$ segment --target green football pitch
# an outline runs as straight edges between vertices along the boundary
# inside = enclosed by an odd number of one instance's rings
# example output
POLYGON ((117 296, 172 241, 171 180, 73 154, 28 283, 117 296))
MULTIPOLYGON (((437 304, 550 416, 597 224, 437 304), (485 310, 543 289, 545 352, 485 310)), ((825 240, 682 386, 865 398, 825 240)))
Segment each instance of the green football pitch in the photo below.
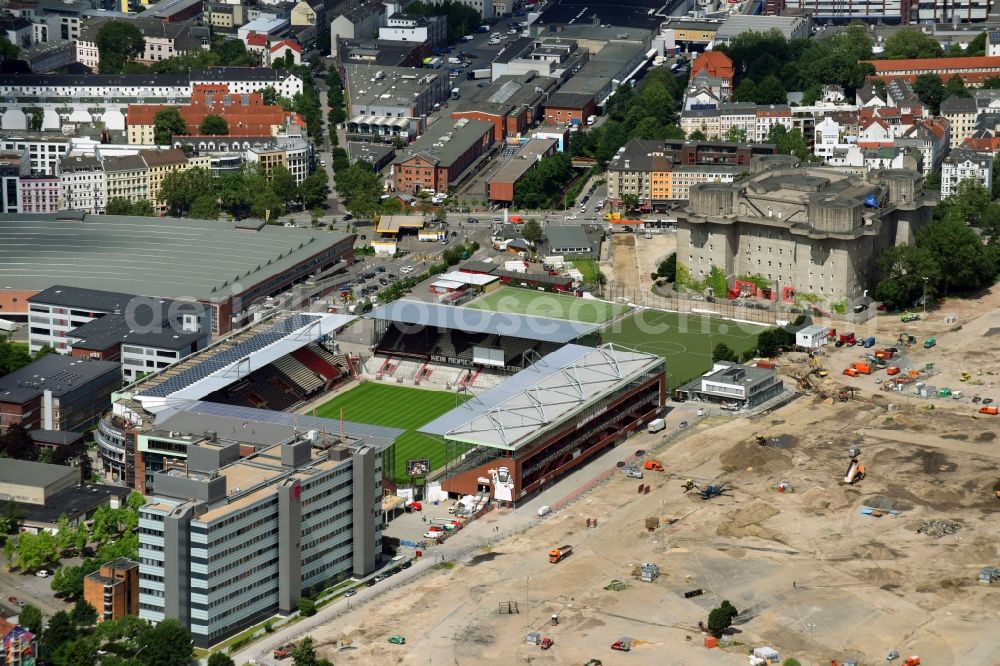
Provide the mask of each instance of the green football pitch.
POLYGON ((574 296, 535 291, 514 287, 502 287, 465 305, 467 307, 488 310, 496 312, 537 316, 591 323, 601 323, 629 310, 629 306, 592 299, 579 298, 574 296))
POLYGON ((317 409, 317 415, 321 417, 339 419, 343 408, 343 420, 397 428, 407 430, 395 442, 395 470, 391 472, 396 479, 404 479, 406 460, 428 458, 432 470, 439 470, 445 465, 445 446, 439 439, 415 432, 419 428, 468 399, 465 395, 371 382, 367 382, 337 396, 317 409))
POLYGON ((712 365, 712 351, 717 344, 724 343, 739 355, 755 348, 758 335, 764 327, 693 314, 669 312, 657 310, 643 310, 627 318, 613 323, 602 331, 602 340, 640 351, 658 355, 665 358, 669 389, 673 389, 708 371, 712 365))

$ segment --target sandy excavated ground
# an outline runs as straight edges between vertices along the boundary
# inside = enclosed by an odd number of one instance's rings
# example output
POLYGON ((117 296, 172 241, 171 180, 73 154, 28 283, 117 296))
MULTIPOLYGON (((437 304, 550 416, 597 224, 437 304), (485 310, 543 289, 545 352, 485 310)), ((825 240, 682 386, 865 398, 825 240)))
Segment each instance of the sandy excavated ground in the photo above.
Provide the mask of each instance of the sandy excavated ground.
POLYGON ((619 233, 611 236, 613 251, 611 260, 600 262, 600 267, 610 283, 616 283, 630 293, 636 290, 636 297, 651 293, 652 285, 650 274, 655 271, 660 262, 676 250, 676 235, 671 233, 655 234, 650 238, 644 238, 642 234, 619 233))
MULTIPOLYGON (((841 380, 838 364, 826 388, 805 394, 779 410, 755 418, 709 418, 659 456, 668 472, 643 479, 653 491, 638 496, 636 481, 619 476, 535 528, 461 560, 453 570, 436 572, 315 632, 318 643, 350 637, 359 649, 342 652, 320 648, 336 664, 581 664, 594 657, 608 664, 745 664, 748 646, 770 645, 808 665, 855 657, 863 663, 883 663, 887 651, 921 655, 923 665, 1000 664, 1000 614, 995 603, 996 589, 976 582, 982 566, 1000 566, 1000 501, 991 490, 1000 478, 1000 417, 981 417, 964 401, 941 400, 933 411, 922 408, 926 402, 866 388, 847 403, 827 397, 841 380), (732 639, 739 644, 724 650, 704 648, 696 623, 725 598, 746 614, 732 639), (706 502, 681 490, 682 479, 729 482, 730 494, 706 502), (843 483, 849 447, 860 446, 869 476, 853 487, 843 483), (523 642, 528 623, 526 596, 530 598, 530 625, 556 641, 548 652, 523 642), (940 538, 917 532, 923 521, 954 520, 959 530, 940 538), (633 578, 634 569, 644 560, 657 563, 665 575, 651 585, 633 578), (573 544, 575 553, 559 564, 548 564, 548 549, 573 544), (611 652, 610 643, 624 635, 636 640, 629 655, 611 652), (899 513, 878 518, 860 515, 865 502, 899 513), (520 615, 499 615, 499 602, 518 601, 520 615), (629 585, 621 592, 602 589, 615 578, 629 585), (387 636, 405 634, 407 646, 388 645, 387 636), (647 532, 644 520, 658 515, 663 526, 647 532), (683 591, 702 587, 705 595, 684 600, 683 591), (795 492, 777 492, 778 482, 792 483, 795 492), (599 527, 587 529, 585 517, 600 517, 599 527), (755 433, 770 438, 768 447, 754 443, 755 433), (552 612, 560 615, 558 627, 545 625, 552 612)), ((954 331, 928 330, 938 335, 941 366, 966 360, 985 373, 997 368, 1000 354, 981 334, 997 316, 995 312, 954 331), (982 354, 973 360, 961 359, 961 349, 982 354)), ((984 388, 997 377, 983 374, 984 388)), ((503 511, 486 519, 504 521, 503 511)))

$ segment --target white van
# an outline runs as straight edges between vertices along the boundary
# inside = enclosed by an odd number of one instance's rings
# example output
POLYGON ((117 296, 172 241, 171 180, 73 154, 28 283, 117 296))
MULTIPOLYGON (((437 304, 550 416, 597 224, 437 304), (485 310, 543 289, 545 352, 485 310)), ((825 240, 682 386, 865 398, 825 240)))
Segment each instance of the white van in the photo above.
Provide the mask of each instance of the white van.
POLYGON ((647 425, 647 429, 649 433, 656 433, 661 431, 665 429, 666 425, 665 420, 661 418, 657 418, 652 421, 647 425))

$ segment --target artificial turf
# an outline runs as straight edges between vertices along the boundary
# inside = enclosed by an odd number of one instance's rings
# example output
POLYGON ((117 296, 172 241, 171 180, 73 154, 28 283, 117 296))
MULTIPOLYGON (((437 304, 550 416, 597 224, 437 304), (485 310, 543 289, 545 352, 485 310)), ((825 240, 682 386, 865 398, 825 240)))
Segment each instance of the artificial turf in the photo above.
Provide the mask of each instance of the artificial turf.
POLYGON ((332 399, 317 409, 317 416, 338 419, 343 409, 343 420, 397 428, 407 430, 395 441, 395 468, 392 473, 396 479, 404 479, 406 460, 429 458, 432 472, 438 470, 445 465, 445 447, 440 439, 418 433, 417 429, 468 399, 467 395, 371 382, 366 382, 332 399))

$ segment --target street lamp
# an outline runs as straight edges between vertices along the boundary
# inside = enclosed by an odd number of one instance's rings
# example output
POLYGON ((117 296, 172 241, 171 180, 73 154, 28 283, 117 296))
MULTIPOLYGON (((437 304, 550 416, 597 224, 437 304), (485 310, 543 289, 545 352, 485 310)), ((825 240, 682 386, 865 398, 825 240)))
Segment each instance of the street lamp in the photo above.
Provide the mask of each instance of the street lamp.
POLYGON ((530 589, 530 583, 531 577, 526 575, 525 579, 526 585, 526 622, 529 629, 530 629, 530 589))
POLYGON ((926 319, 926 311, 927 285, 930 277, 923 277, 923 310, 924 319, 926 319))

